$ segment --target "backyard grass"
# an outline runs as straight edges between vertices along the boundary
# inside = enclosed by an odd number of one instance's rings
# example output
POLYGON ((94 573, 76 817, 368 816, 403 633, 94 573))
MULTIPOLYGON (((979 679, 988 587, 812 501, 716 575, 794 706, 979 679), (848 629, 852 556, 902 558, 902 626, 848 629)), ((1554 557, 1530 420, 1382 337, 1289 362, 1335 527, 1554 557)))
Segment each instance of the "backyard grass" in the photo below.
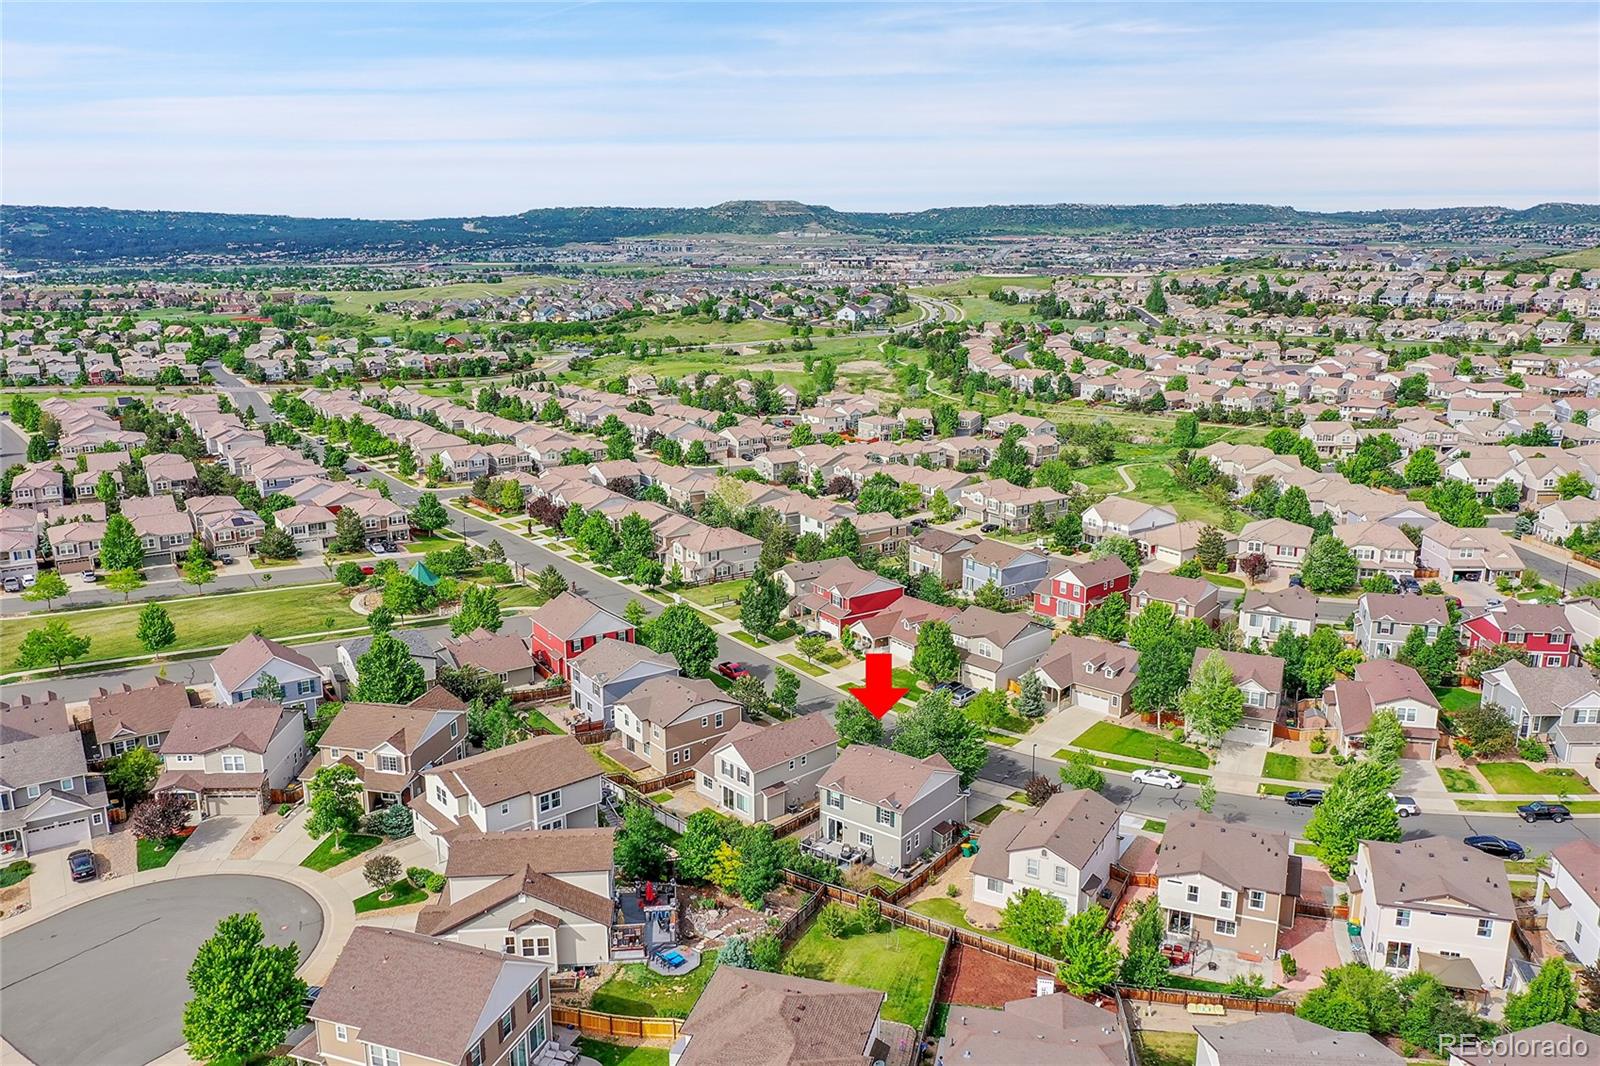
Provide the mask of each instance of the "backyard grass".
POLYGON ((987 937, 1022 946, 999 929, 992 930, 979 927, 970 922, 962 905, 959 900, 945 897, 927 899, 911 905, 909 909, 933 919, 955 927, 979 933, 987 937))
POLYGON ((590 1005, 591 1009, 607 1013, 637 1017, 687 1017, 715 969, 716 951, 707 951, 699 966, 688 974, 670 977, 655 973, 642 963, 625 964, 593 994, 590 1005))
POLYGON ((334 846, 335 837, 331 834, 322 840, 314 850, 301 862, 300 866, 319 871, 325 871, 342 863, 375 847, 382 842, 382 837, 346 833, 342 839, 343 847, 336 850, 334 846))
POLYGON ((556 734, 565 734, 567 730, 555 722, 542 712, 535 710, 530 710, 523 713, 525 719, 531 727, 542 729, 549 733, 556 734))
POLYGON ((686 601, 702 607, 713 607, 720 604, 739 601, 748 582, 748 579, 736 579, 683 589, 679 595, 686 601))
POLYGON ((1436 688, 1434 692, 1439 701, 1441 710, 1447 714, 1453 713, 1478 706, 1481 700, 1481 695, 1479 691, 1456 687, 1436 688))
MULTIPOLYGON (((256 630, 269 639, 360 625, 365 621, 349 607, 350 593, 334 583, 280 588, 262 592, 219 593, 162 602, 177 632, 177 641, 164 651, 168 654, 231 644, 256 630)), ((136 639, 137 618, 144 605, 133 603, 103 608, 55 612, 53 617, 65 620, 76 635, 91 638, 89 653, 79 663, 146 655, 148 651, 136 639)), ((0 618, 0 645, 16 650, 24 634, 42 623, 37 615, 0 618)))
POLYGON ((579 1051, 585 1056, 594 1060, 602 1066, 668 1066, 669 1058, 668 1048, 634 1047, 607 1043, 581 1036, 577 1042, 579 1051))
POLYGON ((1485 791, 1483 785, 1470 770, 1448 767, 1437 767, 1438 773, 1448 792, 1459 793, 1473 793, 1485 791))
POLYGON ((605 754, 597 746, 588 748, 590 754, 605 772, 622 774, 631 778, 632 774, 627 768, 605 754))
POLYGON ((814 665, 797 655, 789 653, 781 653, 776 657, 781 661, 813 677, 823 676, 827 672, 824 668, 814 665))
POLYGON ((172 860, 187 838, 186 836, 174 836, 158 839, 139 838, 136 842, 137 858, 137 870, 144 871, 162 868, 172 860))
POLYGON ((1166 827, 1166 823, 1164 820, 1148 819, 1143 824, 1143 830, 1160 834, 1164 834, 1166 827))
POLYGON ((930 936, 901 926, 882 933, 862 933, 839 939, 829 938, 818 923, 814 922, 784 957, 783 971, 799 976, 873 989, 887 993, 881 1017, 917 1027, 922 1026, 934 994, 938 967, 944 943, 930 936))
POLYGON ((0 888, 8 888, 20 883, 34 872, 34 866, 29 860, 20 859, 0 868, 0 888))
POLYGON ((403 879, 386 889, 378 889, 358 897, 353 901, 355 913, 360 914, 378 910, 404 906, 424 902, 430 897, 426 890, 418 888, 408 880, 403 879), (381 898, 387 891, 392 897, 386 900, 381 898))
POLYGON ((1331 783, 1338 773, 1338 768, 1329 757, 1303 757, 1274 752, 1269 752, 1266 756, 1263 772, 1264 777, 1287 781, 1313 781, 1321 783, 1331 783))
POLYGON ((1140 1066, 1191 1066, 1195 1062, 1198 1034, 1194 1032, 1170 1032, 1141 1029, 1137 1034, 1140 1066))
POLYGON ((1503 794, 1555 795, 1564 790, 1569 793, 1590 793, 1595 791, 1584 778, 1571 769, 1559 768, 1536 770, 1521 761, 1477 763, 1477 768, 1495 792, 1503 794))
POLYGON ((1211 764, 1210 758, 1198 749, 1173 741, 1156 733, 1122 726, 1103 721, 1094 724, 1072 742, 1074 746, 1126 757, 1187 767, 1206 768, 1211 764))

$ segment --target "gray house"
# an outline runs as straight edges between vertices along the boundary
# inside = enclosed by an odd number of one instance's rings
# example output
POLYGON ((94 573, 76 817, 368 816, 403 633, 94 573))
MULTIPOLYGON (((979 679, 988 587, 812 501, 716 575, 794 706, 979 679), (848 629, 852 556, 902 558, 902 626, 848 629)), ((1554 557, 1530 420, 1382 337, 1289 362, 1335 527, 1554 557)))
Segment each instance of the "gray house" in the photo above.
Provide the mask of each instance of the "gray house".
POLYGON ((900 753, 871 745, 855 744, 843 750, 817 784, 821 808, 819 838, 823 852, 840 845, 863 851, 873 864, 893 870, 906 866, 934 846, 939 829, 966 821, 968 792, 962 789, 959 774, 942 756, 935 754, 919 760, 900 753))
POLYGON ((1394 658, 1414 628, 1424 627, 1430 644, 1450 621, 1446 597, 1396 594, 1366 594, 1359 599, 1354 616, 1354 630, 1358 646, 1366 659, 1394 658))
POLYGON ((1001 589, 1009 600, 1027 597, 1036 585, 1048 576, 1053 561, 1045 552, 987 539, 970 550, 962 560, 962 590, 970 595, 992 580, 1001 589))
POLYGON ((696 789, 719 811, 745 822, 768 821, 782 816, 792 804, 797 807, 816 798, 816 782, 834 762, 838 752, 838 733, 824 714, 805 715, 768 727, 741 721, 696 763, 696 789))
POLYGON ((1547 739, 1562 762, 1574 765, 1592 766, 1596 757, 1600 757, 1600 682, 1588 667, 1539 668, 1512 661, 1483 674, 1482 701, 1503 707, 1516 725, 1518 737, 1534 736, 1547 739))
POLYGON ((25 737, 0 744, 0 861, 8 861, 48 849, 86 844, 92 837, 108 834, 107 799, 103 778, 88 775, 82 736, 76 729, 33 737, 25 737))
POLYGON ((567 661, 573 709, 586 715, 590 722, 603 722, 609 727, 613 722, 613 707, 627 694, 644 681, 662 675, 676 676, 680 672, 675 656, 669 653, 657 653, 640 644, 604 637, 580 654, 567 661))

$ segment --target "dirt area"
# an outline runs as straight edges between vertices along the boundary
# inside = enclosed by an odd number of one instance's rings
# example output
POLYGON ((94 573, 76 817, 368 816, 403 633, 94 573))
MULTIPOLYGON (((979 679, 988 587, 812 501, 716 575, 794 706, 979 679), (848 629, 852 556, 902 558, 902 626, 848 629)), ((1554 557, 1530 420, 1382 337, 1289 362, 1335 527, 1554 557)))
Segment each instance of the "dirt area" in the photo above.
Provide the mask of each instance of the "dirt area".
POLYGON ((119 825, 113 825, 111 834, 93 840, 91 848, 100 860, 100 873, 102 877, 109 878, 135 873, 137 869, 137 841, 131 829, 130 823, 125 821, 119 825))
POLYGON ((9 917, 27 910, 31 905, 31 898, 30 877, 15 885, 0 890, 0 918, 9 917))
POLYGON ((704 950, 719 947, 734 935, 757 935, 767 930, 770 921, 784 921, 801 906, 806 898, 799 890, 785 886, 768 894, 766 909, 762 912, 753 911, 710 887, 686 887, 682 889, 687 926, 685 939, 704 938, 697 946, 704 950), (715 908, 704 908, 699 904, 703 899, 715 902, 715 908))
POLYGON ((942 999, 953 1004, 999 1007, 1012 1000, 1029 998, 1034 995, 1037 972, 1030 967, 1003 959, 985 952, 955 944, 951 949, 946 966, 942 999))
POLYGON ((251 859, 274 836, 273 829, 284 819, 274 810, 258 817, 246 830, 230 854, 231 859, 251 859))

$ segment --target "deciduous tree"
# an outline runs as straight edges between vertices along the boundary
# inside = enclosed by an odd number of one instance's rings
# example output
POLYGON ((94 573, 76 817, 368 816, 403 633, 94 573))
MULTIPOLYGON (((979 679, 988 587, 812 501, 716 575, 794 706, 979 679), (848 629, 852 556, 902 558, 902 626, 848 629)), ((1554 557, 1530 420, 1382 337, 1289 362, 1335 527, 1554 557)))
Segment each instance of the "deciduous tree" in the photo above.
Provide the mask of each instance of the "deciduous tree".
POLYGON ((174 644, 177 638, 175 627, 164 607, 157 603, 147 603, 142 609, 137 620, 136 636, 142 646, 152 653, 158 653, 174 644))
POLYGON ((287 1034, 304 1023, 306 983, 296 975, 300 953, 294 944, 267 945, 260 915, 242 912, 222 919, 213 935, 201 945, 186 977, 192 995, 183 1012, 183 1034, 189 1055, 203 1061, 229 1060, 243 1062, 263 1056, 285 1041, 287 1034))

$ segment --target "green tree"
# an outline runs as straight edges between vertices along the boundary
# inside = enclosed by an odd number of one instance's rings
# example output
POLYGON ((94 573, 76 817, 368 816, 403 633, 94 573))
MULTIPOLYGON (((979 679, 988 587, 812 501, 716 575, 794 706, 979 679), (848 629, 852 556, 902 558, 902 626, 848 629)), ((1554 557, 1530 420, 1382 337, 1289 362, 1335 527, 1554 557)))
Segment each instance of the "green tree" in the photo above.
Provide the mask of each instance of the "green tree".
POLYGON ((758 569, 747 583, 741 597, 740 612, 740 623, 748 633, 763 635, 770 633, 780 621, 785 599, 782 587, 776 579, 763 570, 758 569))
POLYGON ((334 852, 341 850, 344 834, 355 831, 365 811, 364 786, 356 770, 350 765, 339 763, 319 768, 307 787, 307 807, 309 812, 305 824, 307 833, 315 840, 331 834, 334 852))
POLYGON ((772 701, 776 709, 786 717, 795 715, 800 687, 799 676, 793 671, 781 666, 776 668, 772 696, 772 701))
POLYGON ((55 598, 64 598, 70 596, 70 590, 61 574, 55 570, 45 570, 38 573, 33 587, 22 592, 22 598, 29 602, 45 601, 49 610, 55 598))
POLYGON ((197 590, 216 579, 215 567, 207 555, 201 542, 197 537, 191 544, 186 556, 182 571, 185 582, 194 585, 197 590))
POLYGON ((139 614, 136 629, 136 637, 149 653, 155 654, 174 644, 177 638, 175 627, 164 607, 154 602, 145 605, 139 614))
POLYGON ((77 635, 65 620, 53 618, 40 627, 30 630, 18 644, 15 664, 19 669, 30 670, 53 664, 60 674, 65 663, 81 658, 88 654, 91 638, 77 635))
POLYGON ((808 661, 814 662, 827 647, 827 639, 820 634, 809 634, 799 638, 796 642, 796 650, 808 661))
POLYGON ((94 493, 96 499, 106 507, 108 511, 114 509, 120 494, 120 489, 115 478, 110 472, 101 472, 96 482, 94 493))
POLYGON ((1521 501, 1522 495, 1522 487, 1519 481, 1514 478, 1507 478, 1496 485, 1491 495, 1491 501, 1496 508, 1503 510, 1512 510, 1517 508, 1521 501))
POLYGON ((1324 799, 1315 809, 1306 827, 1306 837, 1315 847, 1318 857, 1336 880, 1343 881, 1348 875, 1360 841, 1398 841, 1401 837, 1399 819, 1389 795, 1399 779, 1400 770, 1397 763, 1365 759, 1345 766, 1327 789, 1324 799))
POLYGON ((1349 964, 1324 970, 1322 986, 1307 993, 1296 1010, 1298 1016, 1319 1025, 1341 1031, 1383 1034, 1394 1032, 1401 1022, 1402 1008, 1399 993, 1392 978, 1384 972, 1374 970, 1360 963, 1349 964))
POLYGON ((783 870, 781 852, 770 825, 761 824, 748 827, 740 833, 738 843, 740 858, 736 887, 740 897, 753 907, 760 908, 763 904, 766 896, 780 881, 783 870))
POLYGON ((122 569, 110 572, 105 577, 104 582, 109 591, 123 593, 125 603, 129 601, 132 592, 137 591, 145 586, 146 582, 140 571, 136 569, 122 569))
POLYGON ((254 913, 238 913, 220 920, 213 936, 202 943, 186 977, 192 994, 183 1011, 183 1034, 189 1056, 204 1061, 253 1061, 283 1043, 288 1033, 304 1024, 306 983, 296 975, 300 953, 293 943, 276 946, 266 944, 261 917, 254 913))
POLYGON ((1219 571, 1225 563, 1227 557, 1226 538, 1222 531, 1213 526, 1208 525, 1200 533, 1196 542, 1196 560, 1204 570, 1219 571))
POLYGON ((939 753, 961 774, 961 788, 967 788, 988 760, 988 749, 983 728, 956 709, 948 692, 942 690, 924 694, 911 710, 899 716, 898 728, 892 740, 894 750, 918 759, 939 753))
POLYGON ((536 577, 534 584, 540 595, 546 600, 553 599, 568 591, 568 581, 553 564, 548 564, 536 577))
POLYGON ((452 635, 456 637, 482 629, 497 633, 504 622, 498 591, 491 586, 479 584, 469 584, 464 587, 457 612, 452 616, 450 624, 452 635))
POLYGON ((330 546, 331 550, 338 553, 355 553, 364 549, 366 533, 360 516, 352 507, 342 507, 335 519, 335 533, 330 546))
POLYGON ((701 618, 694 608, 686 604, 676 604, 667 608, 648 625, 644 643, 654 651, 673 654, 684 674, 691 677, 705 678, 709 676, 711 666, 717 655, 717 638, 715 633, 701 618))
POLYGON ((678 857, 677 869, 681 878, 700 883, 709 879, 713 860, 722 844, 730 840, 733 827, 728 818, 707 807, 692 814, 686 821, 684 831, 676 846, 678 857))
POLYGON ((1096 559, 1115 556, 1121 559, 1128 568, 1131 574, 1130 581, 1138 582, 1142 558, 1142 552, 1137 543, 1128 537, 1120 535, 1112 535, 1103 538, 1096 544, 1091 554, 1096 559))
POLYGON ((1580 472, 1571 471, 1558 478, 1555 487, 1557 493, 1563 501, 1579 497, 1590 497, 1593 492, 1593 487, 1580 472))
POLYGON ((1031 720, 1042 718, 1046 711, 1042 682, 1035 671, 1029 670, 1020 679, 1016 707, 1017 713, 1026 719, 1031 720))
POLYGON ((1119 642, 1125 639, 1128 625, 1128 607, 1126 598, 1120 594, 1114 593, 1086 611, 1082 621, 1081 627, 1084 632, 1112 642, 1119 642))
POLYGON ((1486 523, 1485 511, 1473 487, 1465 481, 1448 479, 1436 484, 1428 495, 1427 503, 1439 516, 1442 521, 1461 528, 1483 527, 1486 523))
MULTIPOLYGON (((1172 709, 1187 685, 1193 652, 1179 636, 1169 633, 1158 638, 1141 652, 1137 671, 1130 695, 1135 709, 1144 713, 1172 709)), ((1155 608, 1151 607, 1142 612, 1141 618, 1155 608)))
POLYGON ((995 581, 989 580, 979 587, 973 595, 973 601, 976 605, 990 610, 1001 611, 1006 610, 1010 604, 1005 593, 995 581))
POLYGON ((1358 564, 1353 551, 1334 535, 1325 533, 1314 540, 1302 565, 1301 573, 1306 589, 1322 595, 1346 592, 1355 587, 1358 573, 1358 564))
POLYGON ((410 524, 426 535, 431 535, 449 525, 450 521, 448 513, 434 493, 423 493, 409 514, 410 524))
POLYGON ((883 723, 853 697, 847 697, 839 702, 835 712, 835 726, 839 735, 841 748, 852 744, 876 745, 881 743, 884 735, 883 723))
POLYGON ((385 580, 382 599, 383 606, 398 616, 420 614, 429 609, 432 599, 432 594, 428 587, 406 572, 396 571, 385 580))
POLYGON ((1404 469, 1404 478, 1409 485, 1419 487, 1431 487, 1437 483, 1442 476, 1442 472, 1434 452, 1426 447, 1415 451, 1408 460, 1404 469))
POLYGON ((1067 755, 1059 772, 1059 777, 1064 787, 1070 790, 1085 789, 1098 792, 1104 788, 1105 779, 1103 774, 1094 763, 1093 758, 1087 751, 1072 750, 1067 755))
POLYGON ((1117 979, 1120 957, 1105 910, 1096 903, 1068 918, 1061 933, 1060 952, 1062 958, 1055 975, 1071 994, 1081 997, 1088 997, 1107 987, 1117 979))
POLYGON ((1195 448, 1199 442, 1200 423, 1197 415, 1191 412, 1185 412, 1177 416, 1170 439, 1171 444, 1178 449, 1187 450, 1195 448))
POLYGON ((1161 951, 1165 937, 1165 925, 1162 910, 1154 897, 1147 897, 1135 904, 1133 920, 1129 928, 1127 952, 1122 961, 1120 972, 1120 983, 1135 987, 1153 988, 1160 986, 1169 973, 1170 961, 1161 951))
POLYGON ((1064 903, 1057 897, 1029 888, 1024 888, 1007 900, 1000 917, 999 927, 1011 941, 1028 950, 1055 957, 1059 952, 1066 912, 1064 903))
POLYGON ((368 649, 356 661, 358 681, 355 696, 358 701, 372 703, 406 704, 421 696, 427 687, 425 672, 402 641, 386 633, 374 637, 368 649))
POLYGON ((635 881, 660 878, 666 873, 669 863, 667 848, 669 837, 668 831, 654 816, 650 809, 639 803, 628 803, 623 810, 623 824, 615 838, 614 853, 616 864, 626 878, 635 881))
POLYGON ((1191 683, 1178 698, 1177 706, 1183 714, 1186 727, 1214 744, 1220 744, 1222 737, 1240 721, 1243 715, 1244 695, 1234 680, 1232 669, 1219 653, 1213 652, 1203 660, 1191 683))
POLYGON ((1176 616, 1169 604, 1153 601, 1129 621, 1126 638, 1129 645, 1142 653, 1148 650, 1162 637, 1170 635, 1176 630, 1176 616))
POLYGON ((1384 709, 1374 713, 1362 734, 1361 744, 1368 757, 1383 762, 1396 763, 1404 752, 1405 740, 1403 728, 1395 712, 1391 709, 1384 709))
POLYGON ((134 807, 150 794, 150 790, 162 771, 164 765, 160 756, 141 745, 111 759, 105 771, 107 785, 122 796, 125 808, 134 807))
POLYGON ((952 680, 959 672, 960 660, 949 624, 935 619, 922 624, 918 632, 915 648, 911 662, 911 668, 929 681, 934 683, 952 680))
POLYGON ((1309 499, 1304 489, 1298 486, 1292 486, 1278 499, 1275 516, 1283 520, 1306 526, 1314 525, 1309 499))
POLYGON ((100 550, 101 563, 107 570, 139 569, 143 563, 144 553, 142 543, 131 521, 123 515, 117 514, 108 519, 100 550))
POLYGON ((1558 956, 1547 958, 1524 992, 1508 995, 1504 1017, 1506 1029, 1514 1032, 1550 1022, 1557 1022, 1572 1026, 1580 1025, 1578 989, 1566 962, 1558 956))
POLYGON ((1152 314, 1159 315, 1165 314, 1168 309, 1168 305, 1160 278, 1156 278, 1144 302, 1144 308, 1152 314))

